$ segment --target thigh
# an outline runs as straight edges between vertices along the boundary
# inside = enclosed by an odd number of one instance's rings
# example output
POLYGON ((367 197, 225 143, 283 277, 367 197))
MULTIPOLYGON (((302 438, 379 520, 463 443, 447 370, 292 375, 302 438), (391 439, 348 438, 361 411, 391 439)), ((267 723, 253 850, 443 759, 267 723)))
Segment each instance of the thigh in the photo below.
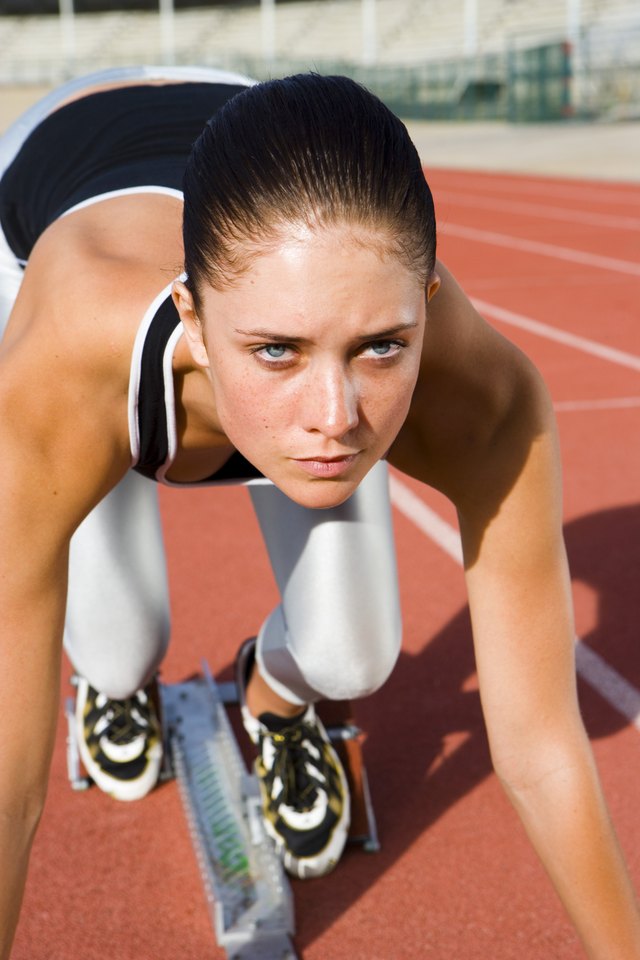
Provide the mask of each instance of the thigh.
MULTIPOLYGON (((313 510, 296 505, 273 486, 250 488, 253 500, 282 599, 281 608, 270 617, 260 652, 268 673, 270 662, 280 674, 289 654, 308 687, 322 695, 337 699, 366 695, 385 681, 398 656, 401 637, 401 618, 394 542, 386 463, 378 463, 347 502, 329 510, 313 510)), ((293 663, 290 682, 300 688, 303 684, 294 679, 293 663)), ((301 689, 298 697, 308 699, 301 689)))
POLYGON ((143 686, 157 669, 166 649, 169 635, 169 595, 156 484, 130 471, 87 517, 71 539, 65 642, 65 647, 76 670, 88 679, 94 687, 112 697, 122 699, 143 686))

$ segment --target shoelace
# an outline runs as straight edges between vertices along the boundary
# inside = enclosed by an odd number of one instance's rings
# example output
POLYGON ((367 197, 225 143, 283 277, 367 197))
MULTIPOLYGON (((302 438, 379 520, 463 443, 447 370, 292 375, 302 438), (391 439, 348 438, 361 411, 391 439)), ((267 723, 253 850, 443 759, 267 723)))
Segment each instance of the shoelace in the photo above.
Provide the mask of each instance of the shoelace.
POLYGON ((109 700, 105 706, 104 713, 109 722, 109 727, 107 733, 109 740, 118 745, 125 745, 133 741, 142 734, 146 734, 149 727, 149 712, 147 706, 134 696, 123 700, 109 700), (134 709, 137 716, 134 715, 134 709))
POLYGON ((300 723, 288 729, 269 735, 276 749, 272 768, 269 777, 271 783, 276 777, 282 781, 283 789, 277 800, 296 810, 307 810, 312 807, 317 797, 321 781, 311 776, 306 765, 311 764, 326 779, 328 787, 330 776, 330 770, 324 758, 324 741, 315 728, 307 723, 300 723), (309 756, 308 742, 318 751, 319 757, 309 756))

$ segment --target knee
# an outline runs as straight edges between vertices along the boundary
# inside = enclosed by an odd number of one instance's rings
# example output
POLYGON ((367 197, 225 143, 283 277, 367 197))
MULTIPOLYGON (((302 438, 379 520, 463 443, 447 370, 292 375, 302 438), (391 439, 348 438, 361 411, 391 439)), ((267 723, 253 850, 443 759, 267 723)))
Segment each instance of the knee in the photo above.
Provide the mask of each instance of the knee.
POLYGON ((91 665, 80 672, 94 688, 112 700, 124 700, 132 696, 138 691, 144 689, 151 681, 159 668, 159 663, 137 664, 135 670, 130 667, 125 671, 118 670, 116 665, 91 665))
POLYGON ((86 634, 79 635, 68 627, 65 631, 65 647, 75 671, 86 679, 92 687, 112 699, 123 700, 146 686, 157 672, 166 653, 169 640, 168 622, 157 623, 152 631, 114 632, 102 637, 102 643, 86 643, 86 634))
POLYGON ((387 610, 386 615, 375 620, 365 617, 338 620, 335 616, 311 617, 295 631, 288 629, 280 605, 267 618, 259 634, 257 654, 263 676, 276 692, 286 699, 301 703, 319 699, 357 699, 371 694, 382 686, 394 668, 400 651, 402 630, 399 608, 387 610))
POLYGON ((377 691, 388 679, 397 661, 400 649, 401 631, 399 626, 395 631, 387 631, 383 637, 374 638, 358 636, 353 638, 342 637, 339 643, 327 645, 320 643, 312 649, 312 653, 298 662, 307 683, 323 698, 335 700, 363 698, 377 691))

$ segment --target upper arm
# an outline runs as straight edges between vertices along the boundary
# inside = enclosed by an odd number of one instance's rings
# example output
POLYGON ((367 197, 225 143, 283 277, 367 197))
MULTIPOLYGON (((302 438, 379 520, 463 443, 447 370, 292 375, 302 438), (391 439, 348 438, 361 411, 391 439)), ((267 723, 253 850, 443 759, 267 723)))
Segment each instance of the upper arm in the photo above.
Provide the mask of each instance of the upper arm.
POLYGON ((481 318, 448 272, 439 267, 444 283, 428 308, 423 365, 404 434, 392 451, 391 462, 441 491, 454 503, 458 513, 482 702, 496 768, 512 773, 520 759, 546 749, 555 736, 578 729, 571 592, 562 532, 562 485, 558 439, 551 401, 540 374, 522 353, 481 318))
POLYGON ((90 510, 127 470, 126 401, 120 400, 120 383, 107 384, 91 336, 72 335, 73 306, 56 291, 54 277, 39 277, 33 272, 13 311, 10 336, 0 344, 0 603, 2 614, 0 625, 0 698, 5 745, 0 760, 1 805, 8 803, 6 790, 41 792, 54 730, 61 642, 66 599, 68 548, 73 531, 90 510))
POLYGON ((570 581, 562 530, 562 486, 559 447, 553 410, 545 386, 533 367, 523 362, 514 398, 485 458, 476 462, 470 492, 459 496, 457 504, 481 696, 495 766, 505 779, 523 785, 566 757, 567 744, 583 739, 576 692, 573 613, 570 581))

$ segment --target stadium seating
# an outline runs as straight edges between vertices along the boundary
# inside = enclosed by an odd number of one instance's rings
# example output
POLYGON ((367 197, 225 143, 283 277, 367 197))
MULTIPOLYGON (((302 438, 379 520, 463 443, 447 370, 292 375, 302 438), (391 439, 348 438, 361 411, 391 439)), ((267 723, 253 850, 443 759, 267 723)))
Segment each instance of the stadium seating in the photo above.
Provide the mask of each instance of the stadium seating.
MULTIPOLYGON (((156 11, 115 11, 75 15, 72 24, 55 16, 17 16, 0 14, 0 83, 56 81, 75 72, 126 63, 184 62, 233 67, 262 58, 265 52, 260 5, 201 7, 175 10, 170 31, 163 31, 156 11)), ((414 64, 459 57, 470 50, 470 36, 465 33, 464 0, 376 0, 376 51, 363 48, 362 0, 294 0, 275 5, 275 57, 293 59, 312 67, 327 62, 361 62, 374 58, 380 64, 414 64)), ((505 49, 505 44, 546 42, 567 37, 566 4, 557 0, 479 0, 475 51, 481 54, 505 49)), ((630 22, 640 27, 640 12, 636 0, 582 0, 582 15, 585 32, 630 22)))

